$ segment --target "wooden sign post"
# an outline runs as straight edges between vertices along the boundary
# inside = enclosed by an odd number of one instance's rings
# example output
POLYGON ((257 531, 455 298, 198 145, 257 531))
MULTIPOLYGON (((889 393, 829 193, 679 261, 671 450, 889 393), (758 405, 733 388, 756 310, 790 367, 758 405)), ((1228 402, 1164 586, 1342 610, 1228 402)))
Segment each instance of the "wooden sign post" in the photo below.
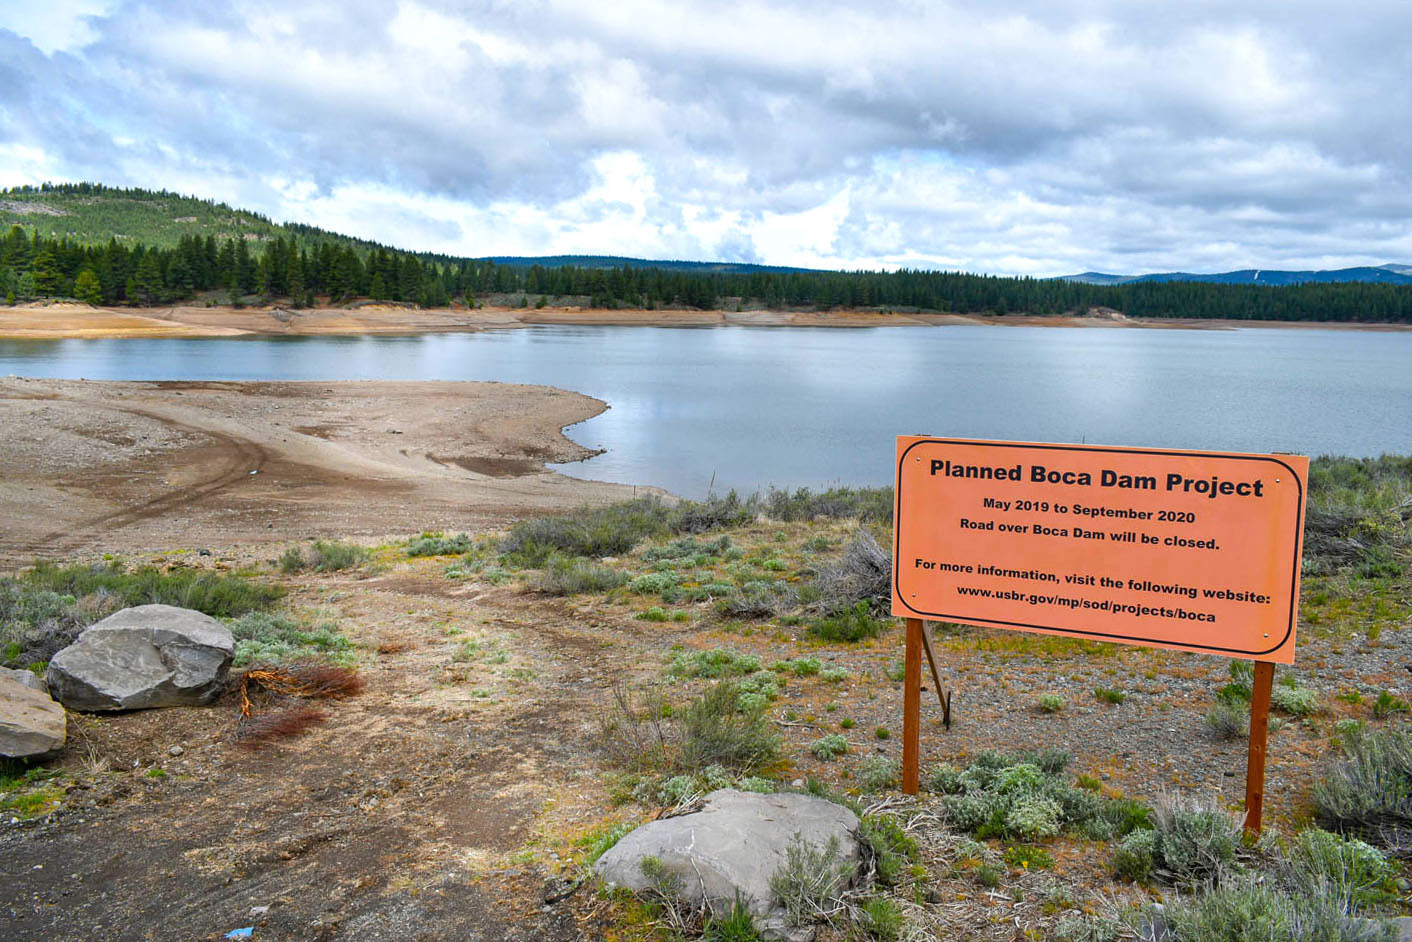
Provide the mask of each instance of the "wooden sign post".
POLYGON ((1308 461, 1307 457, 901 437, 897 443, 892 614, 908 619, 904 685, 904 791, 917 793, 920 771, 920 697, 923 618, 1220 655, 1256 661, 1247 783, 1247 828, 1260 829, 1270 688, 1275 663, 1293 663, 1308 461))

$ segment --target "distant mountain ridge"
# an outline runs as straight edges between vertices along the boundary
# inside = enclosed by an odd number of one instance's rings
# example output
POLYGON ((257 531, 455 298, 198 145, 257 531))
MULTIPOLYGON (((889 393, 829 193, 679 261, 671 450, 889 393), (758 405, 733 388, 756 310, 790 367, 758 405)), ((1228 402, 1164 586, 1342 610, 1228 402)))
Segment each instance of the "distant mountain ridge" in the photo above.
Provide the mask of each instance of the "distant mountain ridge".
POLYGON ((1312 283, 1346 283, 1355 282, 1406 285, 1412 284, 1412 265, 1387 264, 1376 267, 1356 267, 1332 270, 1300 271, 1249 269, 1207 274, 1183 272, 1153 273, 1141 275, 1119 275, 1096 272, 1085 272, 1077 275, 1061 276, 1060 280, 1099 285, 1117 285, 1141 283, 1189 282, 1226 284, 1279 286, 1312 283))

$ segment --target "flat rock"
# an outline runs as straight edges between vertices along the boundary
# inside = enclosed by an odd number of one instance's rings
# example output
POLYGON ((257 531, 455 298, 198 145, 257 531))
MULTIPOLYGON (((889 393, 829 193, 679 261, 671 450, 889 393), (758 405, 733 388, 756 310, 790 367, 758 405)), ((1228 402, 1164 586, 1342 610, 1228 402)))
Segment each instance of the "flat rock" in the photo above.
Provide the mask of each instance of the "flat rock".
POLYGON ((88 711, 110 711, 208 703, 220 694, 234 655, 234 639, 227 628, 211 617, 197 611, 164 605, 143 605, 119 611, 83 631, 74 644, 62 650, 51 659, 46 678, 54 697, 72 709, 88 711))
POLYGON ((46 693, 11 677, 8 673, 0 676, 0 756, 16 758, 38 755, 56 750, 63 746, 66 738, 66 716, 63 708, 46 693))
POLYGON ((704 903, 716 914, 727 913, 737 899, 748 908, 767 937, 792 939, 811 936, 788 928, 770 888, 770 879, 786 862, 787 849, 797 838, 822 851, 836 837, 838 858, 850 862, 858 861, 857 817, 846 808, 821 798, 797 794, 759 794, 723 789, 707 794, 702 811, 647 823, 628 834, 600 858, 594 869, 603 880, 638 892, 651 888, 652 882, 642 871, 642 860, 652 857, 680 881, 679 895, 693 906, 704 903))
POLYGON ((7 677, 33 689, 47 694, 48 690, 43 678, 29 670, 21 670, 0 667, 0 677, 7 677))

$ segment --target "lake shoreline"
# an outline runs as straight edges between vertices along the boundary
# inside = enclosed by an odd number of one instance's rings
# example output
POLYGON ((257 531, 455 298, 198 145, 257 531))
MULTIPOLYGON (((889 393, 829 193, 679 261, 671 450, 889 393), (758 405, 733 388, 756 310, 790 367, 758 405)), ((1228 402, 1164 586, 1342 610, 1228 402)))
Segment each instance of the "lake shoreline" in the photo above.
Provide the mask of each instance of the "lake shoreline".
POLYGON ((664 491, 569 477, 546 466, 590 459, 599 453, 570 439, 563 431, 608 409, 602 400, 551 386, 492 382, 350 381, 258 382, 145 382, 0 378, 0 421, 6 429, 6 447, 0 450, 0 513, 8 523, 0 537, 0 559, 16 563, 39 556, 115 553, 355 536, 369 540, 430 530, 494 529, 514 520, 664 491))
POLYGON ((1231 330, 1243 328, 1320 329, 1379 331, 1412 331, 1412 325, 1306 321, 1243 321, 1191 318, 1129 318, 1115 312, 1101 312, 1088 316, 1050 316, 875 312, 855 310, 817 311, 777 311, 613 310, 570 307, 521 308, 503 307, 419 309, 397 303, 362 303, 348 307, 319 307, 295 310, 279 306, 213 307, 184 306, 108 309, 72 302, 38 302, 0 309, 0 339, 85 339, 309 336, 408 335, 514 329, 536 326, 624 326, 698 328, 731 326, 841 328, 981 326, 1009 327, 1231 330))

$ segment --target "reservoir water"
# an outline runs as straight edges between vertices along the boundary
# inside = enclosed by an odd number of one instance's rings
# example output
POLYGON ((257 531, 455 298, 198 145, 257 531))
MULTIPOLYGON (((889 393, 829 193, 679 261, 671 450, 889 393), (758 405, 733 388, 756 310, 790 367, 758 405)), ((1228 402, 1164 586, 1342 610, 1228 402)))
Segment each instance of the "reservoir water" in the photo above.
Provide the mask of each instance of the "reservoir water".
POLYGON ((484 380, 555 385, 608 402, 610 410, 567 431, 578 442, 607 452, 586 462, 558 468, 571 476, 663 487, 682 496, 775 486, 873 485, 891 483, 893 439, 897 434, 1355 456, 1412 452, 1412 333, 1314 329, 1169 330, 1164 329, 984 327, 842 329, 729 327, 704 329, 546 326, 523 329, 419 336, 219 339, 0 340, 0 375, 94 379, 293 380, 393 379, 484 380))

